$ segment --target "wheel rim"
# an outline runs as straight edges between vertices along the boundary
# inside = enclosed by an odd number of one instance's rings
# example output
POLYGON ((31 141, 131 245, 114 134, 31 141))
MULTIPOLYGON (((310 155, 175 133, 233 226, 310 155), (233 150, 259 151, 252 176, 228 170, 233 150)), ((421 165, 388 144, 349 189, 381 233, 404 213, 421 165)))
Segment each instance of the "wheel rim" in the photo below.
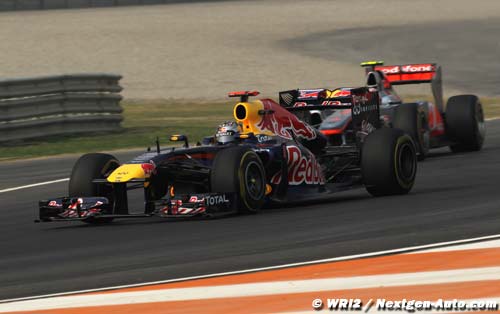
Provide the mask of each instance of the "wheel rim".
POLYGON ((398 172, 399 176, 403 182, 407 183, 412 181, 413 177, 415 176, 416 168, 416 164, 415 155, 414 151, 409 143, 405 143, 400 146, 399 150, 398 159, 398 172))
POLYGON ((247 165, 245 169, 245 188, 248 197, 254 200, 260 200, 264 193, 264 184, 263 179, 262 172, 258 163, 254 161, 250 161, 247 165))

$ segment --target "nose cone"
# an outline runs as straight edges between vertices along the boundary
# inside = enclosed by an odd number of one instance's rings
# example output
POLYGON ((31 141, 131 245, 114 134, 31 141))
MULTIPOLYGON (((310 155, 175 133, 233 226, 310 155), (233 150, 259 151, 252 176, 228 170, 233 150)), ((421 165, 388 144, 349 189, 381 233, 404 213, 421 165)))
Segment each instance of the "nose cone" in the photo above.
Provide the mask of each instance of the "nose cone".
POLYGON ((113 183, 122 183, 127 182, 133 179, 145 179, 146 175, 141 164, 125 164, 114 170, 108 177, 106 181, 113 183))

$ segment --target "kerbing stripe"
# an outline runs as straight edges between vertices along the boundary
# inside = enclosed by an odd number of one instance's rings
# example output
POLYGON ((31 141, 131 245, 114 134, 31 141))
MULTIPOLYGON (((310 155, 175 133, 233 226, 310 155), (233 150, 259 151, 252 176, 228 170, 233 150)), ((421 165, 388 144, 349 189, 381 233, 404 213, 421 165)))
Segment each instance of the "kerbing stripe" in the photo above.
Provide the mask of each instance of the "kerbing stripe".
POLYGON ((62 308, 70 308, 147 303, 195 300, 273 295, 355 289, 424 285, 450 283, 500 280, 500 267, 488 267, 486 268, 478 268, 441 271, 353 277, 304 280, 282 281, 214 286, 196 287, 192 288, 164 289, 146 291, 126 292, 58 297, 47 299, 25 301, 1 304, 0 313, 4 312, 46 310, 62 308))

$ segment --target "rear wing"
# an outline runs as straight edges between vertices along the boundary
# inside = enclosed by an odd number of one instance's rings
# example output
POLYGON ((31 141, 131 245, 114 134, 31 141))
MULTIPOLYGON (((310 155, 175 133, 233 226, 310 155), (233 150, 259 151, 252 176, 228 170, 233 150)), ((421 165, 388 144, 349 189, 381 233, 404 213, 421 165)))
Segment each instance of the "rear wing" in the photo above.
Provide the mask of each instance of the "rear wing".
POLYGON ((431 64, 417 64, 395 65, 391 65, 387 66, 379 65, 374 67, 374 70, 381 71, 392 85, 418 84, 421 83, 431 83, 433 80, 440 79, 441 75, 441 67, 433 63, 431 64))
POLYGON ((370 71, 377 71, 383 73, 385 77, 390 83, 392 85, 404 85, 413 84, 430 83, 435 102, 438 107, 442 112, 443 108, 442 74, 441 67, 435 63, 408 64, 402 65, 383 65, 383 61, 373 61, 369 62, 364 62, 360 65, 366 68, 367 73, 370 71))
POLYGON ((317 90, 319 95, 311 94, 307 95, 304 93, 300 94, 301 90, 292 90, 279 93, 280 105, 291 112, 298 111, 337 109, 351 109, 352 121, 352 126, 355 133, 358 146, 364 142, 364 137, 376 129, 380 128, 380 111, 379 113, 380 100, 378 92, 374 89, 365 87, 355 88, 343 89, 345 96, 332 97, 331 95, 336 95, 340 94, 339 90, 331 91, 330 94, 321 92, 326 90, 317 90), (306 101, 306 96, 309 96, 306 101))
POLYGON ((298 89, 279 92, 279 104, 289 111, 300 110, 294 108, 302 108, 302 110, 316 110, 335 109, 350 108, 352 104, 351 97, 351 88, 344 88, 331 91, 333 90, 323 89, 298 89))

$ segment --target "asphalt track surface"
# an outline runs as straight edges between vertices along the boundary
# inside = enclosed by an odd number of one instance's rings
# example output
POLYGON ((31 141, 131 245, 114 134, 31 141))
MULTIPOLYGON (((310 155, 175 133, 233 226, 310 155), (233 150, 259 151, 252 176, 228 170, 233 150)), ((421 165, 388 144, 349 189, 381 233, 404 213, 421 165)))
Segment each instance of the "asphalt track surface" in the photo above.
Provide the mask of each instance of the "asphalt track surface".
MULTIPOLYGON (((157 218, 142 220, 124 220, 103 226, 93 226, 80 223, 57 223, 33 224, 37 200, 52 196, 65 195, 67 187, 65 182, 4 193, 0 193, 0 227, 2 234, 0 241, 0 299, 11 298, 143 282, 267 266, 362 253, 496 234, 500 232, 500 157, 500 120, 488 122, 487 141, 483 151, 475 153, 453 154, 442 148, 419 165, 416 185, 410 195, 381 198, 372 198, 363 189, 335 195, 327 202, 284 208, 267 209, 256 215, 236 216, 213 220, 168 221, 157 218)), ((67 177, 75 158, 63 158, 0 163, 1 189, 67 177)), ((136 153, 117 155, 124 161, 136 153)), ((140 205, 140 198, 136 197, 132 203, 140 205)))
POLYGON ((300 37, 283 41, 284 46, 302 55, 327 61, 341 61, 352 64, 356 60, 384 60, 391 64, 436 62, 443 67, 443 79, 445 84, 466 93, 471 93, 486 96, 495 96, 500 95, 500 77, 500 64, 497 59, 500 54, 500 41, 498 37, 500 30, 500 19, 496 18, 476 20, 436 22, 415 25, 405 25, 378 27, 361 27, 315 33, 300 37))

